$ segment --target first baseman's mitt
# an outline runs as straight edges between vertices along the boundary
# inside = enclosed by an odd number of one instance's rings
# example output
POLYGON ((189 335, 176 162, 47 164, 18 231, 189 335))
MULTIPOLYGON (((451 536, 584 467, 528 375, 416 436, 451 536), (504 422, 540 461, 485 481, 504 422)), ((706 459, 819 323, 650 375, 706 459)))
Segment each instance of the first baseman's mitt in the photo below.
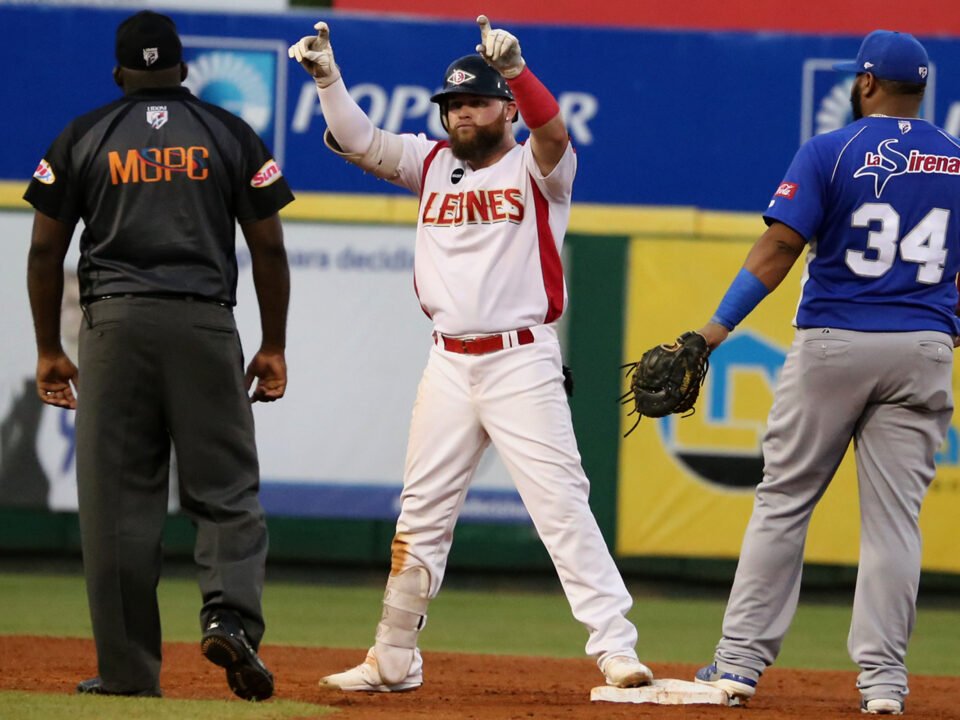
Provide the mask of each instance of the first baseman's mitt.
POLYGON ((629 414, 638 414, 637 421, 625 436, 633 431, 643 416, 658 418, 674 413, 693 413, 695 403, 709 366, 708 359, 710 351, 704 337, 695 331, 683 333, 672 345, 661 344, 646 351, 639 361, 622 366, 630 378, 630 388, 621 398, 622 404, 633 404, 634 408, 629 414))

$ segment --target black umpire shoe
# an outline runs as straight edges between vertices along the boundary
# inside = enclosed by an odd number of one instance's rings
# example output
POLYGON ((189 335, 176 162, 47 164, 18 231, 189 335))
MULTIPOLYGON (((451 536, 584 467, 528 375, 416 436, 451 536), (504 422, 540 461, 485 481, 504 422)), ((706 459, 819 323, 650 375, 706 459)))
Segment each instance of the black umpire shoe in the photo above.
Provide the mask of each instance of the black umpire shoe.
POLYGON ((211 662, 225 669, 227 681, 231 690, 242 699, 254 701, 266 700, 272 696, 274 691, 274 681, 273 676, 258 656, 246 635, 238 619, 233 613, 220 611, 213 614, 204 631, 201 643, 201 652, 211 662))
POLYGON ((155 689, 136 691, 111 691, 104 688, 100 677, 95 677, 80 682, 75 689, 78 694, 85 694, 115 696, 140 697, 161 697, 161 693, 155 689))

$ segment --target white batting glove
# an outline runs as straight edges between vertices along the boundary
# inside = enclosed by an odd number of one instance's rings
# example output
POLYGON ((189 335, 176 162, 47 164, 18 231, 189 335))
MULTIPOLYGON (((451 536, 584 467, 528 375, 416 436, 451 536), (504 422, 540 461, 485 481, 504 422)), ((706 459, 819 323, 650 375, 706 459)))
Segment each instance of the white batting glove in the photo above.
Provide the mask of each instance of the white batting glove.
POLYGON ((318 33, 314 36, 306 36, 302 38, 288 49, 288 56, 298 61, 306 71, 313 76, 318 87, 323 88, 333 84, 340 76, 340 71, 334 60, 334 56, 330 42, 328 25, 320 20, 314 26, 318 33))
POLYGON ((481 42, 476 46, 476 50, 486 62, 499 72, 504 78, 511 79, 519 75, 525 67, 525 62, 521 55, 520 44, 516 37, 504 29, 491 29, 489 19, 484 15, 479 15, 476 21, 481 31, 481 42))

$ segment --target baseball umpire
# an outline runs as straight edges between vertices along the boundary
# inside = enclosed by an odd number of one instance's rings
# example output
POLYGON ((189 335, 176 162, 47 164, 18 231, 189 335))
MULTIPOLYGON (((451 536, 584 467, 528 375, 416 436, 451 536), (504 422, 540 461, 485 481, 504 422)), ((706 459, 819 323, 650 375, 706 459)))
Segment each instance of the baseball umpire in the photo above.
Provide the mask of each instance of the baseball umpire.
POLYGON ((270 698, 274 679, 256 653, 264 631, 261 602, 267 544, 266 522, 258 497, 259 471, 248 388, 257 380, 251 399, 271 402, 283 396, 286 384, 285 331, 290 279, 277 211, 293 199, 276 162, 252 129, 233 114, 198 100, 181 84, 187 73, 175 24, 166 16, 144 10, 124 20, 117 29, 115 79, 125 96, 71 121, 42 159, 24 196, 36 209, 28 266, 28 283, 38 348, 37 390, 43 402, 77 409, 77 468, 82 551, 100 676, 79 683, 80 693, 151 696, 160 695, 161 632, 156 593, 161 563, 161 535, 166 515, 171 441, 176 450, 181 506, 197 527, 195 559, 200 571, 202 651, 208 660, 225 668, 229 686, 242 699, 270 698), (238 220, 249 248, 262 323, 262 343, 244 375, 242 351, 232 312, 236 291, 235 224, 238 220), (76 223, 82 219, 79 274, 84 315, 78 356, 83 388, 75 395, 78 371, 61 347, 59 325, 64 259, 76 223))
POLYGON ((433 96, 449 136, 441 142, 410 134, 396 135, 375 127, 349 94, 334 59, 326 23, 316 23, 317 35, 303 38, 289 51, 316 80, 330 148, 360 167, 421 196, 415 250, 415 284, 420 304, 434 323, 433 344, 412 414, 401 504, 381 620, 368 658, 353 669, 323 678, 322 685, 349 691, 391 692, 418 688, 424 679, 418 641, 430 600, 439 593, 457 518, 484 449, 492 442, 506 465, 556 568, 574 615, 588 630, 587 652, 596 658, 608 684, 626 687, 649 683, 653 674, 636 656, 637 631, 626 615, 632 602, 588 505, 589 482, 581 466, 566 395, 556 325, 567 303, 560 254, 569 214, 576 159, 556 99, 525 64, 517 38, 479 16, 480 42, 475 53, 457 59, 447 68, 442 89, 433 96), (517 144, 511 128, 519 110, 532 133, 528 142, 517 144))
POLYGON ((778 383, 763 443, 764 477, 757 491, 714 661, 695 677, 744 700, 753 696, 761 674, 776 658, 798 603, 805 538, 812 513, 853 440, 857 465, 861 522, 860 561, 847 649, 860 668, 857 684, 864 713, 901 714, 908 689, 905 655, 914 623, 921 562, 921 540, 918 517, 953 410, 952 373, 954 341, 958 334, 956 279, 960 264, 960 141, 918 116, 929 72, 927 52, 912 35, 877 30, 865 37, 856 60, 835 66, 837 70, 856 74, 851 94, 854 122, 842 129, 813 138, 800 148, 763 216, 769 227, 751 250, 711 321, 700 332, 715 348, 785 276, 805 247, 809 246, 793 341, 778 383))

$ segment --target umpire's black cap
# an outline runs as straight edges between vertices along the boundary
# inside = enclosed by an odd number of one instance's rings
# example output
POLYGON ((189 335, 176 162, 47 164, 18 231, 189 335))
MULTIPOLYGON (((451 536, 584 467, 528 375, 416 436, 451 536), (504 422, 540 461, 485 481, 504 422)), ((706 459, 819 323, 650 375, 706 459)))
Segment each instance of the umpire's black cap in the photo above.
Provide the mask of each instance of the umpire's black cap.
POLYGON ((182 60, 182 46, 174 21, 166 15, 144 10, 127 18, 118 26, 116 36, 116 60, 121 67, 144 71, 162 70, 179 65, 182 60))

